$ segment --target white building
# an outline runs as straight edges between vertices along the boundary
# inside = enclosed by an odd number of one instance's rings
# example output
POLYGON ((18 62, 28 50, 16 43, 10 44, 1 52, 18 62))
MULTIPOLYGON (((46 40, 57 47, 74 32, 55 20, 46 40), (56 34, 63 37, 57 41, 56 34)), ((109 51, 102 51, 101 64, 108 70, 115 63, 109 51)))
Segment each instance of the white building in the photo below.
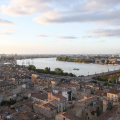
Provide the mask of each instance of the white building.
POLYGON ((120 58, 120 54, 119 52, 119 56, 120 58))
POLYGON ((114 57, 114 53, 113 52, 112 57, 114 57))

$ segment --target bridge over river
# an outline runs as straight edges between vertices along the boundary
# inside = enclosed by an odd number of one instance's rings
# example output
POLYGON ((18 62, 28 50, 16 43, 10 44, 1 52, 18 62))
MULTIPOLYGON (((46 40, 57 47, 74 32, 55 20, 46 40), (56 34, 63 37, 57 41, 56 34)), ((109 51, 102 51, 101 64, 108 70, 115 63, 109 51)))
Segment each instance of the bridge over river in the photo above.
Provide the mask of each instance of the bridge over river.
POLYGON ((113 75, 120 74, 120 69, 118 70, 111 71, 99 73, 96 74, 96 73, 92 75, 88 75, 83 77, 72 77, 68 79, 82 79, 84 81, 93 81, 91 80, 96 79, 102 75, 109 75, 107 76, 113 75))
POLYGON ((102 75, 106 75, 110 76, 111 75, 120 74, 120 69, 118 70, 111 71, 105 72, 104 72, 97 74, 96 73, 92 75, 84 76, 86 77, 95 78, 96 77, 100 77, 102 75))

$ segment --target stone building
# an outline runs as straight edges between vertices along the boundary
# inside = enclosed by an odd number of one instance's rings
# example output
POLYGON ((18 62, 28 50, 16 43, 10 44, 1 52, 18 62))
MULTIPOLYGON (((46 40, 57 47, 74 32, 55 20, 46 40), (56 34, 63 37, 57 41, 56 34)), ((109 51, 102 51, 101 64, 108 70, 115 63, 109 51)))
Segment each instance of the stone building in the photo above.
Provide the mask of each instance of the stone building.
POLYGON ((114 102, 118 102, 118 101, 120 97, 120 88, 114 88, 110 90, 107 94, 107 100, 114 102))
POLYGON ((35 104, 33 106, 34 111, 39 112, 47 116, 47 117, 52 119, 53 118, 54 118, 57 113, 57 108, 55 106, 48 102, 44 102, 40 103, 41 102, 35 102, 35 104))
POLYGON ((56 114, 55 119, 56 120, 87 120, 81 117, 78 117, 73 115, 68 112, 61 112, 63 113, 56 114))

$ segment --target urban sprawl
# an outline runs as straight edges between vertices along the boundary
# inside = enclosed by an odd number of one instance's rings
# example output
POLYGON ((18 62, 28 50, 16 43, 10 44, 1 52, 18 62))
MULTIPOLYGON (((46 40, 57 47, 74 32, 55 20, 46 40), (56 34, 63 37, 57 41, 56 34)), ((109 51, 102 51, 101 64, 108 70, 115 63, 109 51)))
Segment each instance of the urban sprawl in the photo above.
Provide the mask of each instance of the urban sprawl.
POLYGON ((120 70, 97 74, 84 76, 82 75, 78 77, 71 75, 60 74, 61 69, 55 69, 58 71, 51 74, 48 68, 44 69, 42 73, 38 70, 36 70, 35 66, 30 64, 27 66, 21 65, 17 65, 17 59, 30 59, 39 58, 46 57, 44 58, 54 57, 58 60, 72 62, 80 62, 81 59, 83 63, 86 60, 90 61, 90 63, 103 64, 111 64, 116 65, 120 63, 120 54, 114 55, 115 54, 109 55, 83 55, 85 54, 79 55, 21 55, 13 54, 9 55, 1 54, 0 57, 0 120, 120 120, 120 80, 119 82, 120 75, 120 70))

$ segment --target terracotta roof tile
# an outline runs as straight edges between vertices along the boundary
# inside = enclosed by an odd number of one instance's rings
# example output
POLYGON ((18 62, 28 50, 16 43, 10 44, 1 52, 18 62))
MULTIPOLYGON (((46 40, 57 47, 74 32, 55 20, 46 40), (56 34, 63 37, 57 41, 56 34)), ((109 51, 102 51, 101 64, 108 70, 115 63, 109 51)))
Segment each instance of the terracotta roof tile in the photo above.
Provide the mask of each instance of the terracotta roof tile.
POLYGON ((61 115, 69 119, 70 120, 86 120, 84 118, 75 116, 68 112, 64 112, 59 114, 61 114, 61 115))
POLYGON ((44 93, 37 93, 32 96, 33 97, 37 98, 43 100, 49 99, 48 98, 48 94, 44 93))
POLYGON ((56 97, 61 99, 60 100, 66 99, 67 98, 62 95, 63 94, 58 93, 53 95, 56 97))
POLYGON ((112 89, 107 93, 115 94, 119 94, 120 92, 120 90, 119 90, 115 88, 113 89, 112 89))
POLYGON ((114 106, 114 108, 111 111, 107 111, 103 113, 99 116, 99 120, 107 120, 114 115, 117 117, 116 115, 119 115, 119 114, 116 114, 116 111, 117 111, 117 106, 114 106), (115 114, 116 114, 116 115, 115 114))
POLYGON ((28 112, 33 111, 29 106, 25 106, 22 108, 23 110, 28 112))

